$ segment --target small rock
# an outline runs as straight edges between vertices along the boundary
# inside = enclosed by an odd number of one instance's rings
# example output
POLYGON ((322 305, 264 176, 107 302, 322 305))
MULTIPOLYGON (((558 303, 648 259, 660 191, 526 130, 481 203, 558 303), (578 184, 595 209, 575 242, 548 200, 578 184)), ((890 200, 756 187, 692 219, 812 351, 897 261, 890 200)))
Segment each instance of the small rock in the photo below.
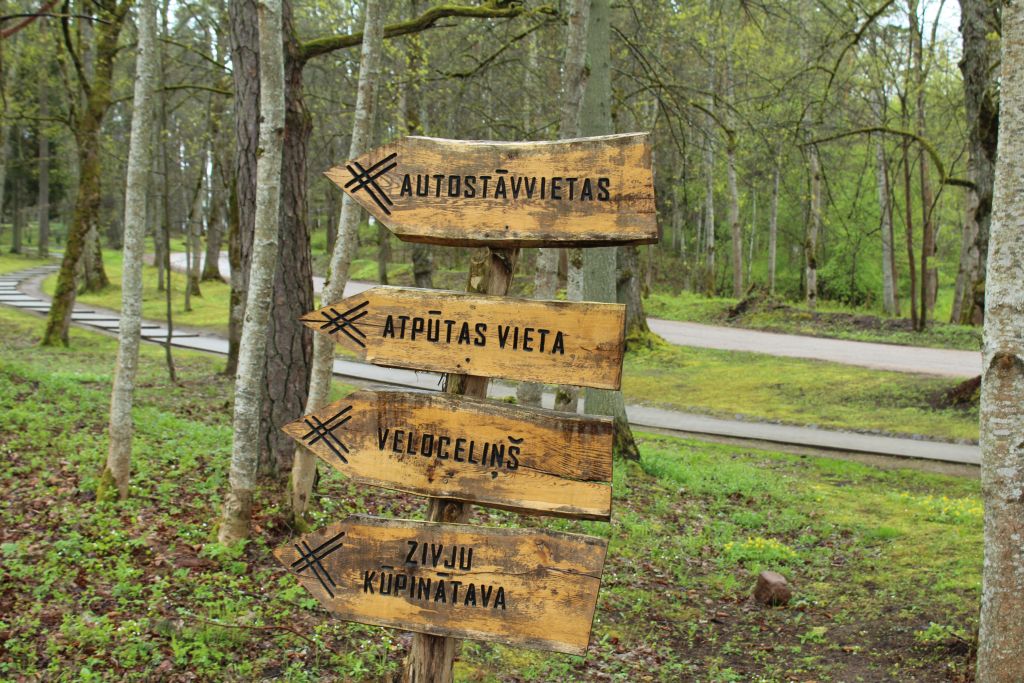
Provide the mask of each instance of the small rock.
POLYGON ((759 575, 753 594, 754 599, 763 605, 776 606, 788 604, 792 596, 792 590, 785 577, 774 571, 762 571, 759 575))

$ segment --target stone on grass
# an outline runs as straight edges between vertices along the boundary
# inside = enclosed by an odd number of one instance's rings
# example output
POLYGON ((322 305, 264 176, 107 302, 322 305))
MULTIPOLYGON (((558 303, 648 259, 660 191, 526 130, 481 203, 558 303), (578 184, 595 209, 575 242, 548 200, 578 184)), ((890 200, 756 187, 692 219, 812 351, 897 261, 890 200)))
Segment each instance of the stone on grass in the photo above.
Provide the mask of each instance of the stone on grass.
POLYGON ((764 605, 773 606, 787 605, 792 597, 792 590, 785 577, 774 571, 763 571, 759 574, 753 595, 756 601, 764 605))

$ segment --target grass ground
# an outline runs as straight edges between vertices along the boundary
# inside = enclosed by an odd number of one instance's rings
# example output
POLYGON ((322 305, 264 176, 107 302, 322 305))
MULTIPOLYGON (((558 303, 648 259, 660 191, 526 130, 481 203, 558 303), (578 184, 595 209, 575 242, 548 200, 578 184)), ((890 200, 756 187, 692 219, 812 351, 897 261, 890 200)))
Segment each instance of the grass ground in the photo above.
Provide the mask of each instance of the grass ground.
POLYGON ((739 315, 732 315, 730 311, 740 302, 736 299, 721 297, 708 297, 688 291, 676 293, 654 292, 645 301, 645 312, 651 316, 674 320, 697 322, 714 325, 729 325, 746 328, 794 334, 916 346, 970 350, 981 350, 981 328, 934 321, 923 333, 911 330, 909 318, 888 318, 875 312, 822 302, 814 312, 800 304, 769 299, 759 301, 739 315))
POLYGON ((942 440, 974 442, 978 439, 978 407, 934 409, 928 400, 954 385, 948 379, 869 369, 833 363, 777 357, 760 354, 664 345, 653 349, 627 353, 623 375, 623 391, 629 401, 728 418, 764 421, 900 435, 915 435, 942 440))
MULTIPOLYGON (((230 285, 220 281, 209 281, 200 283, 201 296, 192 296, 190 301, 192 310, 187 313, 184 309, 184 295, 187 279, 182 273, 174 272, 171 277, 172 313, 175 325, 208 328, 226 336, 230 297, 230 285)), ((101 292, 80 293, 76 298, 79 303, 102 307, 114 310, 121 310, 122 252, 117 250, 104 250, 104 265, 112 285, 101 292)), ((166 320, 166 293, 158 290, 158 269, 148 266, 143 269, 143 317, 159 321, 166 320)), ((53 274, 43 281, 43 291, 51 297, 56 287, 57 275, 53 274)))
MULTIPOLYGON (((611 540, 589 655, 585 659, 473 642, 464 643, 457 665, 457 681, 969 681, 981 566, 981 512, 978 481, 900 470, 880 471, 863 465, 640 434, 642 462, 616 464, 613 523, 558 521, 479 509, 473 523, 544 527, 601 535, 611 540), (795 585, 796 597, 788 607, 762 608, 747 599, 759 569, 779 570, 795 585)), ((71 349, 35 347, 39 318, 0 308, 0 455, 0 493, 7 502, 0 511, 0 678, 65 680, 387 680, 396 674, 409 643, 409 634, 334 620, 278 567, 268 551, 289 539, 273 485, 258 496, 254 539, 237 552, 215 544, 213 524, 225 485, 230 442, 230 382, 218 374, 220 360, 178 352, 180 384, 169 386, 158 348, 144 346, 140 367, 132 498, 124 504, 99 503, 93 495, 106 449, 105 427, 115 340, 73 328, 71 349)), ((333 472, 325 472, 318 493, 317 527, 355 512, 421 518, 424 499, 350 485, 333 472)))
POLYGON ((0 274, 7 273, 38 266, 54 262, 49 259, 39 259, 30 254, 10 254, 0 244, 0 274))

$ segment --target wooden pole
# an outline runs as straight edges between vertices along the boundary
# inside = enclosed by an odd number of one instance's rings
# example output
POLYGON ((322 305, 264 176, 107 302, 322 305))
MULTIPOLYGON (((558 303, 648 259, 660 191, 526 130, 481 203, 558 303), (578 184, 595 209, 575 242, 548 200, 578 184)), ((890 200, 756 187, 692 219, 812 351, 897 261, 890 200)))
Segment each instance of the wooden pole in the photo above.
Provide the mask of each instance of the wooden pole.
MULTIPOLYGON (((451 683, 453 679, 452 667, 458 639, 415 633, 403 677, 403 683, 451 683)), ((483 248, 479 256, 470 264, 467 292, 504 296, 509 292, 519 255, 519 248, 483 248)), ((429 498, 427 519, 434 522, 463 523, 468 520, 472 506, 456 499, 429 498)), ((447 374, 446 379, 446 393, 486 399, 489 378, 469 375, 447 374)))

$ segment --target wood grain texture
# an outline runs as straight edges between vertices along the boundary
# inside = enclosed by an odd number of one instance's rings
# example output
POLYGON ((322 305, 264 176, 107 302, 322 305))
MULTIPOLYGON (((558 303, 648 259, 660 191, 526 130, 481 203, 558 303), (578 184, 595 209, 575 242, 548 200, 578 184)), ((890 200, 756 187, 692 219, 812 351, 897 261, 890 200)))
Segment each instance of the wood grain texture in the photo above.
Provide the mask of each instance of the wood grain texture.
POLYGON ((463 141, 411 136, 375 149, 354 160, 326 171, 325 175, 404 241, 469 246, 588 246, 657 242, 659 234, 656 217, 650 138, 645 132, 549 142, 515 142, 463 141))
POLYGON ((376 287, 303 316, 300 320, 313 330, 332 336, 336 341, 364 356, 367 361, 379 365, 488 377, 614 389, 620 386, 624 341, 625 307, 619 304, 527 300, 397 287, 376 287))
POLYGON ((436 393, 359 390, 313 414, 283 426, 284 431, 337 470, 361 483, 425 495, 456 499, 529 513, 606 520, 611 516, 613 421, 607 418, 579 417, 571 414, 436 393))
POLYGON ((331 612, 346 620, 432 634, 490 641, 580 655, 586 654, 608 542, 600 538, 536 530, 485 528, 354 515, 341 522, 302 537, 275 550, 275 557, 331 612))

